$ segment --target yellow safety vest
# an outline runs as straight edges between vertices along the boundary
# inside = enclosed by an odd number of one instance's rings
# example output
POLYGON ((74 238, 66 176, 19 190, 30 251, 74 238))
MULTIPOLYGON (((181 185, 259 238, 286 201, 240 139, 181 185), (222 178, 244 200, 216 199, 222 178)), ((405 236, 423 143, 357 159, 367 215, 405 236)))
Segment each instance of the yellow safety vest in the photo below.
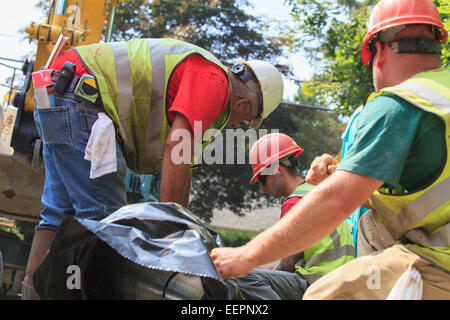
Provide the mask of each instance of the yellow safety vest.
POLYGON ((438 70, 420 73, 396 86, 382 89, 381 93, 388 92, 398 96, 419 108, 437 115, 445 122, 446 152, 446 161, 439 176, 429 185, 415 192, 402 194, 387 194, 378 189, 370 198, 372 205, 396 240, 413 252, 450 272, 450 158, 448 154, 450 150, 450 72, 438 70))
MULTIPOLYGON (((300 274, 311 284, 319 278, 351 260, 355 258, 355 249, 349 227, 347 222, 345 220, 329 235, 325 237, 314 245, 303 251, 300 260, 296 262, 295 267, 296 272, 300 274)), ((297 197, 303 197, 315 187, 306 183, 303 183, 298 186, 288 198, 297 197)))
MULTIPOLYGON (((114 42, 99 44, 95 44, 74 48, 89 71, 95 76, 105 110, 115 124, 117 135, 122 147, 128 166, 137 173, 160 173, 165 147, 165 142, 171 129, 168 122, 166 100, 169 81, 172 74, 178 64, 191 54, 199 54, 222 68, 227 76, 230 90, 230 96, 227 108, 220 115, 207 129, 215 129, 222 130, 228 121, 231 109, 231 83, 225 66, 211 53, 197 46, 181 41, 173 39, 134 39, 127 42, 114 42)), ((213 141, 214 137, 207 141, 202 141, 202 150, 213 141)))

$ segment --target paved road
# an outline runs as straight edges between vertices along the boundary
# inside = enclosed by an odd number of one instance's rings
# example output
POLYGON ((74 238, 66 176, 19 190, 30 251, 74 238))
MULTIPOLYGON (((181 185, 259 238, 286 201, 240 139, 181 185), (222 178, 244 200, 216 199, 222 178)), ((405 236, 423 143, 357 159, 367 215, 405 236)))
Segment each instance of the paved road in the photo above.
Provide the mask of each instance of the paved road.
POLYGON ((241 217, 229 211, 225 210, 214 210, 212 219, 210 223, 212 226, 225 227, 248 230, 252 230, 261 231, 266 229, 278 221, 280 216, 280 207, 273 207, 271 208, 258 209, 246 214, 245 216, 241 217))

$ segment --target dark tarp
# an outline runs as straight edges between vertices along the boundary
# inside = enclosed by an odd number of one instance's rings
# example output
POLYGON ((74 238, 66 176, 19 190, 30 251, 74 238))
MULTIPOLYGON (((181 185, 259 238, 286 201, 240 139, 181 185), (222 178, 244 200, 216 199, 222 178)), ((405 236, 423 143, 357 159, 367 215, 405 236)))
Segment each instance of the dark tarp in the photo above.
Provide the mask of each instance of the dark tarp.
POLYGON ((172 203, 149 202, 125 206, 101 221, 68 217, 61 224, 50 249, 43 262, 36 271, 33 279, 36 291, 42 299, 230 299, 235 292, 232 282, 221 280, 209 255, 210 249, 222 245, 220 238, 216 232, 206 226, 182 206, 172 203))

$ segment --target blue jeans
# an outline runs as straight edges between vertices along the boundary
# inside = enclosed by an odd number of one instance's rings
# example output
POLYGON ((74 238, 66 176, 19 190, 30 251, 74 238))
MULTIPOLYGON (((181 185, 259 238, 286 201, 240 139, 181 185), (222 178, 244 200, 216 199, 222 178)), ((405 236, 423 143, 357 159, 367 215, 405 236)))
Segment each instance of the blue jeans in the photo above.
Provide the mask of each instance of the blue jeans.
POLYGON ((43 143, 43 156, 46 168, 45 181, 42 197, 44 208, 41 212, 40 226, 53 226, 58 227, 66 216, 71 216, 99 220, 125 205, 127 201, 124 180, 126 169, 126 163, 120 145, 116 141, 117 159, 117 172, 108 174, 95 179, 90 179, 90 161, 84 160, 85 148, 91 132, 92 127, 102 109, 87 101, 77 101, 72 93, 67 92, 62 96, 56 96, 56 107, 50 108, 35 108, 34 118, 43 143))

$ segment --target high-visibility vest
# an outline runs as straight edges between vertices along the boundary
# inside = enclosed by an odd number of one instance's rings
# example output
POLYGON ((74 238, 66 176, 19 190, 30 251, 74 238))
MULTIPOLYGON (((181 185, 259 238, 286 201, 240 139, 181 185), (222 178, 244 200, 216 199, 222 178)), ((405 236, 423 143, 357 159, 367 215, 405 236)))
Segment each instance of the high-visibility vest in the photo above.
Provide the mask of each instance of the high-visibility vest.
MULTIPOLYGON (((227 76, 230 93, 230 97, 227 107, 207 129, 218 129, 216 135, 224 128, 229 118, 231 103, 231 81, 228 75, 226 67, 211 53, 197 46, 181 41, 173 39, 134 39, 127 42, 114 42, 88 45, 74 48, 89 71, 95 76, 105 110, 115 124, 118 138, 121 144, 128 166, 137 173, 160 173, 165 147, 165 142, 170 130, 170 126, 168 122, 166 100, 170 77, 178 64, 191 54, 198 54, 222 68, 227 76)), ((214 136, 210 140, 202 142, 202 150, 214 140, 214 136)))
POLYGON ((449 155, 450 147, 450 72, 437 70, 417 74, 399 85, 382 89, 381 93, 391 93, 407 101, 416 107, 439 116, 445 124, 445 148, 446 160, 439 175, 431 184, 411 193, 387 194, 378 189, 370 199, 372 205, 394 237, 399 243, 415 253, 445 270, 450 271, 450 159, 449 155))
MULTIPOLYGON (((305 250, 301 254, 301 258, 295 263, 295 270, 305 278, 308 282, 310 284, 317 280, 322 276, 330 272, 338 267, 355 258, 355 249, 349 227, 346 221, 344 221, 329 235, 325 237, 314 245, 305 250)), ((294 189, 293 193, 286 198, 303 197, 315 187, 306 183, 302 183, 294 189)))

